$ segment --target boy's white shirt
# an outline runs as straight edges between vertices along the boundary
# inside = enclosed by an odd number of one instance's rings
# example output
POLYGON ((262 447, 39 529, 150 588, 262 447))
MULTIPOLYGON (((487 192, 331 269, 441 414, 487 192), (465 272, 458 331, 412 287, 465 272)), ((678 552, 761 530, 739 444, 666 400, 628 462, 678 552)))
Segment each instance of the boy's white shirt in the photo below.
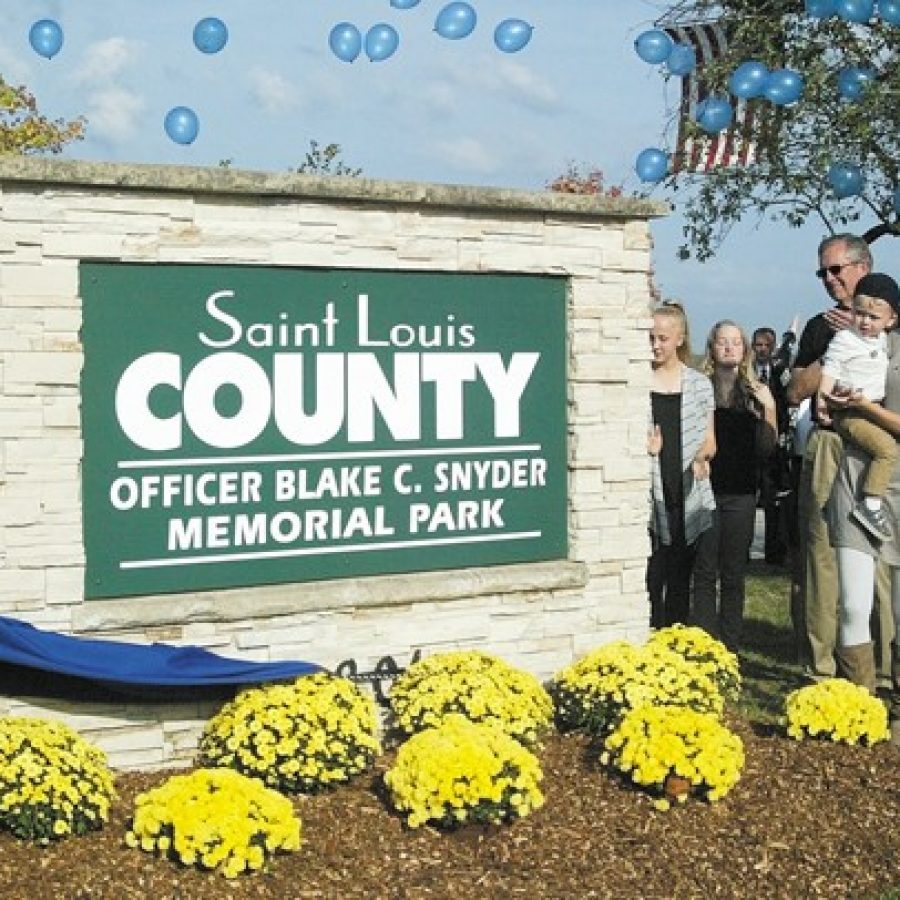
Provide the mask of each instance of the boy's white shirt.
POLYGON ((884 333, 874 337, 864 337, 851 327, 837 332, 831 341, 822 362, 822 373, 851 386, 862 393, 867 399, 877 402, 883 400, 885 393, 885 384, 888 367, 888 359, 886 351, 886 337, 884 333))

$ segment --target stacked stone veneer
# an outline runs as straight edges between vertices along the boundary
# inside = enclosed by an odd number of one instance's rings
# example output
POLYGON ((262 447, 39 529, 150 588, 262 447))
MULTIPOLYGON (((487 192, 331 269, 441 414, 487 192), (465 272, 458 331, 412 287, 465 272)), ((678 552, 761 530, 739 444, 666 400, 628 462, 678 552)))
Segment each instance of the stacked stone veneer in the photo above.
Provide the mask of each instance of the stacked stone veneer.
MULTIPOLYGON (((648 351, 650 242, 648 220, 664 209, 643 201, 431 185, 165 167, 136 167, 8 158, 0 166, 0 614, 60 632, 141 642, 153 640, 201 645, 224 655, 260 660, 307 659, 331 667, 350 657, 365 668, 387 653, 403 664, 417 648, 426 653, 453 648, 481 647, 545 677, 595 645, 617 637, 644 638, 649 618, 644 583, 648 479, 645 445, 649 378, 648 351), (79 262, 83 260, 562 274, 568 277, 570 554, 567 561, 114 600, 84 602, 79 387, 82 364, 79 262)), ((0 713, 61 717, 101 745, 119 768, 188 764, 212 704, 83 703, 32 698, 25 682, 14 696, 0 697, 0 713)))

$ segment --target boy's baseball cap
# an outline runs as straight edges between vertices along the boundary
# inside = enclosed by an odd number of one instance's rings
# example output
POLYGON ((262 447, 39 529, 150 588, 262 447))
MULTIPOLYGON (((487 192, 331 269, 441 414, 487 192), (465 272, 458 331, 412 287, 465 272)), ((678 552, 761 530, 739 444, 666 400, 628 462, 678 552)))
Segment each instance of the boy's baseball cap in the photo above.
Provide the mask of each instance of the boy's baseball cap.
POLYGON ((882 300, 888 303, 896 313, 900 316, 900 289, 894 279, 884 273, 868 273, 859 280, 854 293, 854 297, 865 296, 882 300))

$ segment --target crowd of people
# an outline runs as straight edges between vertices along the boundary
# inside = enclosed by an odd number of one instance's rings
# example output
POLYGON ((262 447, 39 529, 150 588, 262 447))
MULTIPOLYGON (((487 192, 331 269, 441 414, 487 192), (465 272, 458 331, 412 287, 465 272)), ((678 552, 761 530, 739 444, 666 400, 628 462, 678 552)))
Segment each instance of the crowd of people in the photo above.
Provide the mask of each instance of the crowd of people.
POLYGON ((738 323, 727 319, 717 322, 708 334, 702 364, 692 365, 688 317, 679 302, 664 302, 654 310, 651 333, 651 416, 647 445, 651 461, 650 555, 647 570, 651 628, 681 623, 701 626, 736 651, 742 647, 746 572, 759 509, 763 510, 765 562, 791 566, 791 614, 800 662, 811 679, 841 676, 874 692, 882 685, 889 690, 892 740, 900 744, 900 467, 900 288, 891 276, 873 271, 872 253, 865 239, 842 233, 821 241, 816 274, 834 305, 807 322, 798 341, 796 320, 779 342, 774 328, 758 328, 750 339, 738 323))

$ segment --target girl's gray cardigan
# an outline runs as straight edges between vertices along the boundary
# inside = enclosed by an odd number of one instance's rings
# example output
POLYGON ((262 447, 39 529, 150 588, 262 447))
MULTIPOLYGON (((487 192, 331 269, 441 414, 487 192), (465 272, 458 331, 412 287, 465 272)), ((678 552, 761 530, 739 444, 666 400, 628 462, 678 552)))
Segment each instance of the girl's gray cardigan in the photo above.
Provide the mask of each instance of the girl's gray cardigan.
MULTIPOLYGON (((695 370, 685 366, 682 373, 681 427, 682 469, 685 525, 684 529, 686 544, 692 544, 712 523, 712 511, 716 508, 710 479, 695 480, 693 476, 693 461, 702 446, 706 433, 710 413, 714 411, 715 405, 711 382, 708 378, 695 370)), ((659 456, 651 456, 651 513, 650 528, 655 541, 665 544, 672 543, 664 498, 659 456)))

